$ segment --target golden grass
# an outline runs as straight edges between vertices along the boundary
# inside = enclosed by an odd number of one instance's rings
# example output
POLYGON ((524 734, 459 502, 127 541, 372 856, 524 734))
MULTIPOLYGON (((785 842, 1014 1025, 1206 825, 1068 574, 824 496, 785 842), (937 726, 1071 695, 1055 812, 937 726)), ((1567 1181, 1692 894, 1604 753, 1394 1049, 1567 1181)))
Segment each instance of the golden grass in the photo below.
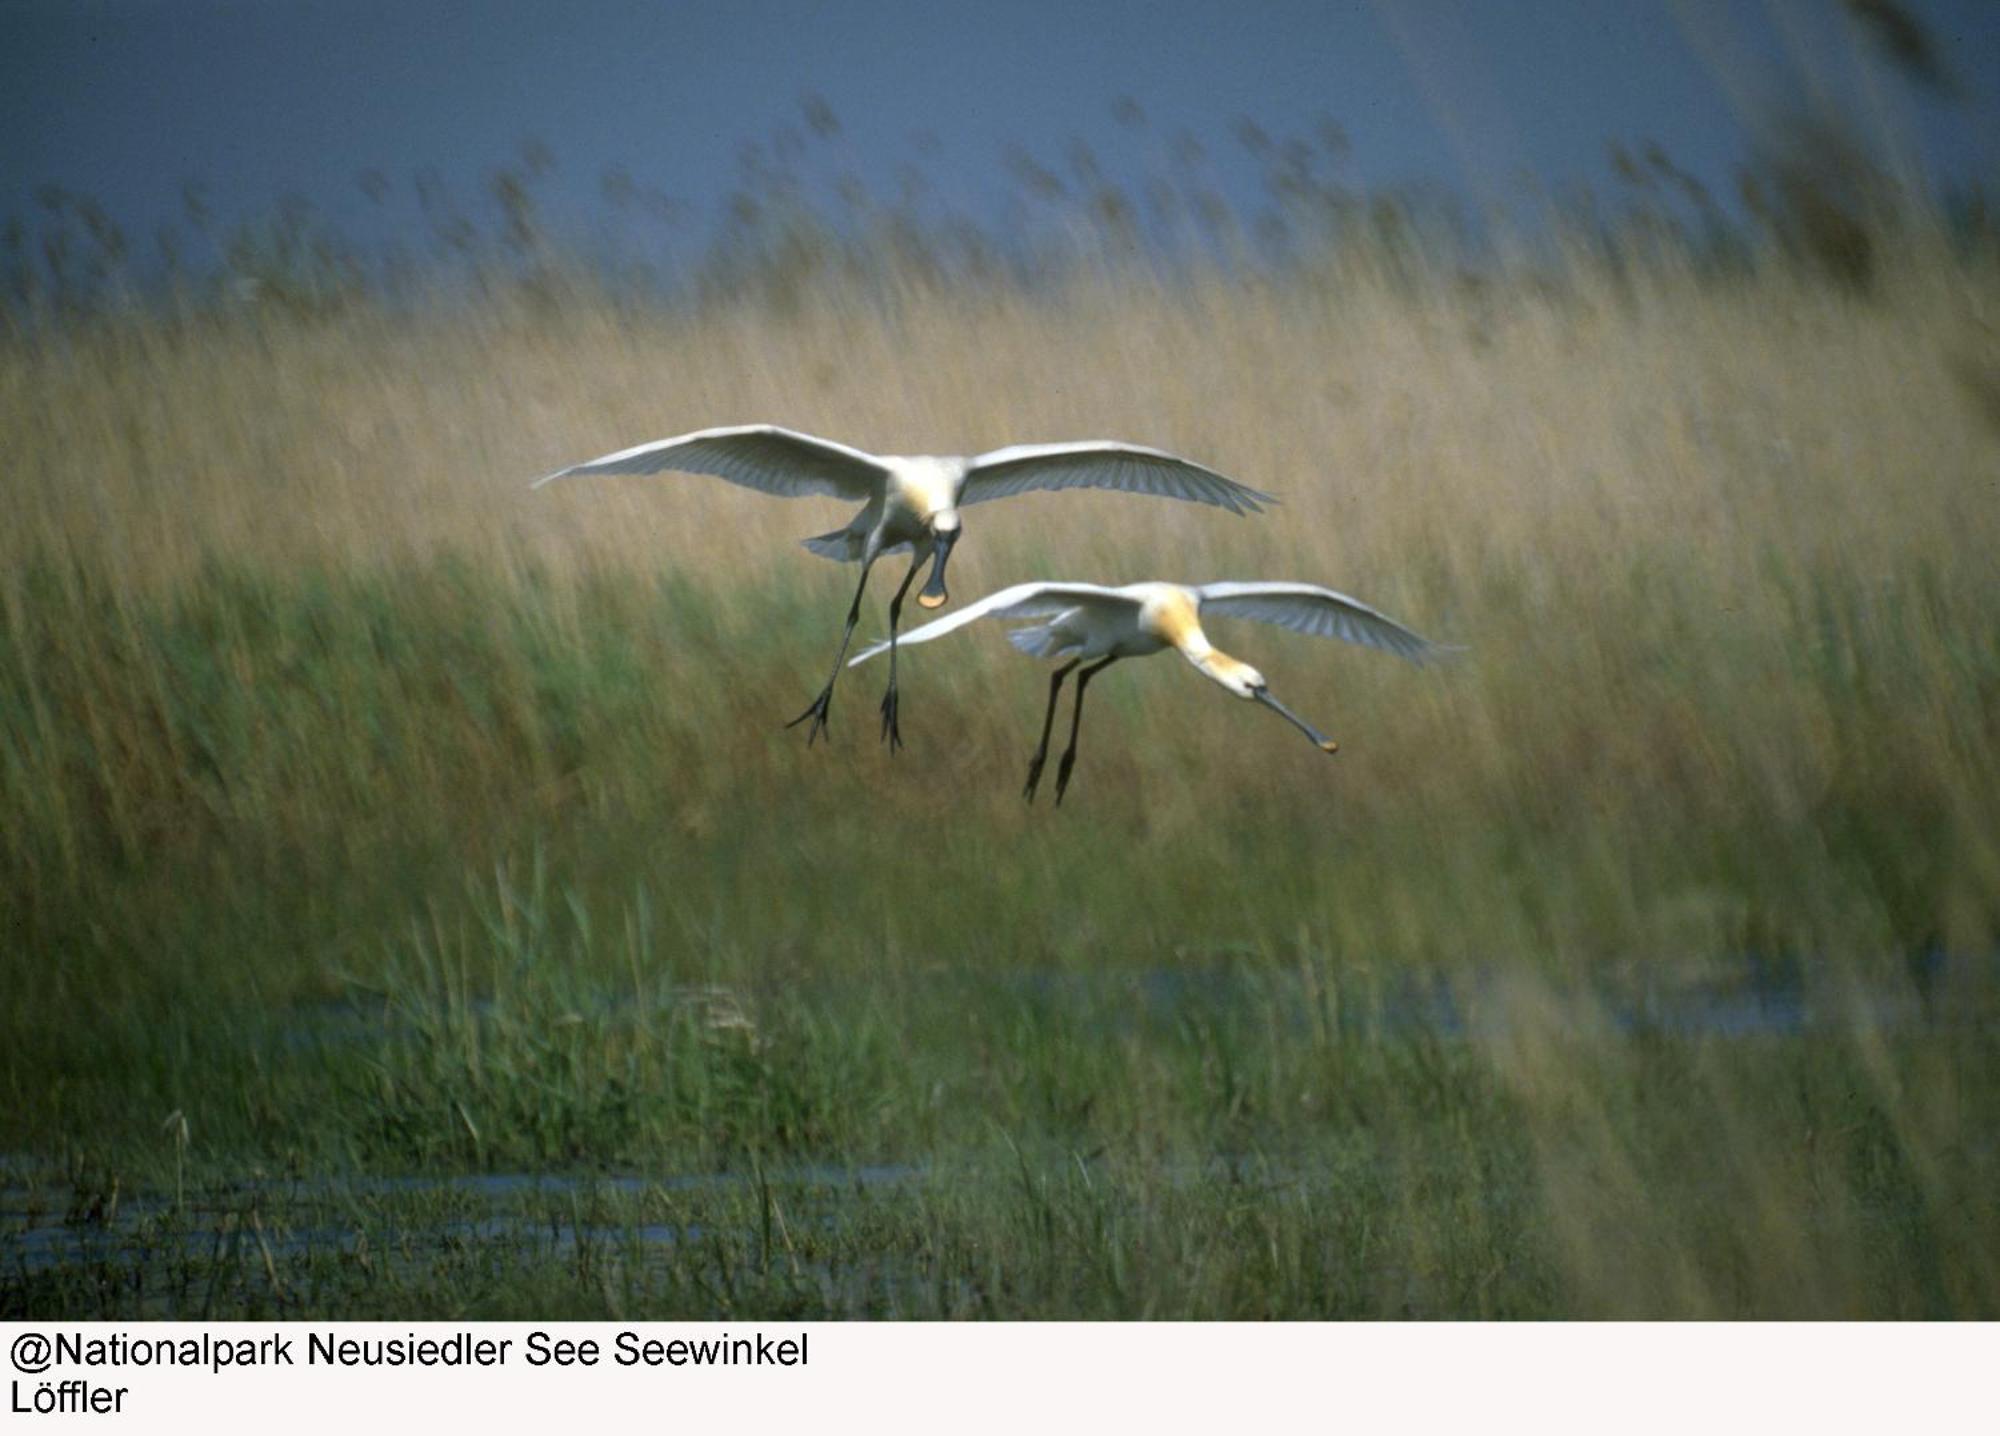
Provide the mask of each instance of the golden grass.
MULTIPOLYGON (((129 322, 0 356, 0 421, 13 438, 1 601, 17 637, 37 628, 18 576, 58 553, 123 609, 199 590, 214 559, 272 577, 400 572, 447 553, 503 595, 537 574, 532 603, 563 643, 590 646, 576 585, 618 575, 667 576, 710 601, 646 655, 704 742, 706 778, 680 795, 696 815, 743 784, 829 782, 840 800, 886 802, 916 821, 915 769, 944 755, 1009 802, 1043 689, 1038 671, 981 630, 911 656, 905 728, 920 744, 890 784, 873 767, 873 674, 849 675, 839 710, 840 772, 803 767, 772 722, 801 705, 833 639, 853 572, 804 555, 795 542, 845 517, 834 504, 778 502, 699 478, 581 481, 530 494, 527 479, 606 449, 704 424, 771 419, 883 451, 968 451, 1019 440, 1113 435, 1179 450, 1285 500, 1261 520, 1135 498, 1051 494, 973 510, 954 574, 959 601, 1022 578, 1293 577, 1345 588, 1470 656, 1432 674, 1251 625, 1213 635, 1345 744, 1336 766, 1163 660, 1126 671, 1079 769, 1085 802, 1119 802, 1149 832, 1184 833, 1274 799, 1273 822, 1393 827, 1450 861, 1471 830, 1597 828, 1643 847, 1649 834, 1810 829, 1882 801, 1944 837, 1918 897, 1934 936, 1978 943, 1995 928, 1996 819, 1994 437, 1951 365, 2000 289, 1989 272, 1932 255, 1865 302, 1773 270, 1724 283, 1665 268, 1618 281, 1580 266, 1560 282, 1201 281, 1177 288, 1109 278, 1042 299, 1002 289, 877 300, 830 292, 787 314, 750 303, 673 316, 580 297, 567 307, 396 314, 365 308, 311 323, 250 312, 174 325, 129 322)), ((1586 880, 1600 903, 1700 910, 1700 892, 1660 893, 1608 853, 1586 880)), ((152 748, 95 710, 100 753, 152 748)), ((467 753, 494 736, 474 723, 460 737, 467 753)), ((236 652, 247 685, 267 655, 236 652)), ((895 565, 870 597, 872 629, 895 565)))
POLYGON ((561 311, 392 315, 366 309, 312 323, 248 314, 172 327, 141 324, 5 352, 0 408, 16 441, 5 552, 16 560, 54 537, 114 561, 129 584, 169 581, 213 551, 270 563, 375 563, 447 545, 494 563, 618 564, 732 578, 798 562, 786 542, 842 516, 833 504, 780 504, 709 482, 603 481, 529 496, 526 479, 609 446, 711 423, 774 419, 888 452, 965 451, 1035 437, 1125 435, 1177 449, 1284 496, 1286 509, 1260 526, 1131 499, 1040 497, 977 513, 990 583, 1026 568, 1150 575, 1165 559, 1325 572, 1376 592, 1417 568, 1467 585, 1498 571, 1603 579, 1670 545, 1720 583, 1753 582, 1759 563, 1834 557, 1886 571, 1913 557, 1968 552, 1997 522, 1983 490, 1993 439, 1951 371, 1954 348, 1996 301, 1991 277, 1938 263, 1872 304, 1774 275, 1727 284, 1656 274, 1626 287, 1583 279, 1551 294, 1516 285, 1419 292, 1207 281, 1183 291, 1108 280, 1043 300, 1007 292, 927 296, 889 307, 837 297, 785 316, 752 306, 683 317, 623 312, 598 299, 561 311), (719 524, 743 542, 710 542, 719 524))

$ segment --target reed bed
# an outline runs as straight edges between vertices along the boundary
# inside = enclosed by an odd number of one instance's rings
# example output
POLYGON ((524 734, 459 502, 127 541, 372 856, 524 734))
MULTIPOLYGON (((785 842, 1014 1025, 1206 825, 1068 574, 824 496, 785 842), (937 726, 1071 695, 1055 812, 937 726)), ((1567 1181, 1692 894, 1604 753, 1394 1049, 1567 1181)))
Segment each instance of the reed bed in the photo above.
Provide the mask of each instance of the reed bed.
MULTIPOLYGON (((1512 266, 1310 264, 1280 272, 1081 270, 1058 286, 819 283, 791 299, 641 305, 583 285, 468 304, 226 307, 17 331, 0 347, 0 426, 11 438, 0 545, 0 890, 4 1146, 34 1191, 171 1190, 192 1161, 201 1198, 146 1219, 185 1236, 288 1172, 296 1182, 402 1172, 762 1170, 769 1163, 906 1163, 922 1177, 773 1243, 769 1188, 633 1200, 608 1219, 639 1231, 664 1203, 723 1242, 578 1269, 578 1242, 453 1266, 440 1292, 325 1251, 183 1242, 179 1288, 233 1311, 918 1315, 1986 1315, 2000 1311, 1993 963, 2000 902, 2000 452, 1984 392, 2000 279, 1979 255, 1912 236, 1861 293, 1776 257, 1718 273, 1669 257, 1512 266), (845 515, 686 477, 525 486, 538 473, 645 437, 767 419, 888 452, 969 451, 1032 438, 1123 437, 1179 451, 1284 499, 1257 520, 1116 495, 1045 495, 972 510, 953 574, 957 602, 1024 578, 1302 578, 1356 593, 1466 656, 1432 671, 1249 624, 1212 633, 1344 744, 1332 760, 1165 658, 1106 676, 1067 804, 1021 803, 1043 674, 982 628, 906 656, 902 756, 877 746, 872 669, 844 677, 827 748, 784 731, 828 660, 852 576, 795 546, 845 515), (1746 959, 1776 972, 1807 1013, 1795 1030, 1735 1035, 1629 1019, 1661 987, 1735 982, 1746 959), (1441 983, 1451 1011, 1407 1008, 1441 983)), ((144 1310, 116 1264, 4 1275, 8 1315, 144 1310)))

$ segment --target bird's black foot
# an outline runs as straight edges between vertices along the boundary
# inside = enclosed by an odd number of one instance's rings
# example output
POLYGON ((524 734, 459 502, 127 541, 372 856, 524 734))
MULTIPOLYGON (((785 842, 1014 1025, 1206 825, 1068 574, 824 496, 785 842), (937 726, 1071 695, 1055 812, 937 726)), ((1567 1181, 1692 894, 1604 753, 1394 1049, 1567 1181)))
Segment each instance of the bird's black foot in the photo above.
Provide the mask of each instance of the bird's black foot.
POLYGON ((1031 803, 1034 799, 1046 759, 1046 751, 1038 753, 1032 758, 1022 793, 1023 799, 1031 803))
POLYGON ((1067 751, 1063 754, 1058 770, 1055 793, 1055 805, 1060 806, 1069 783, 1075 761, 1075 751, 1067 751))
POLYGON ((888 744, 892 754, 903 745, 898 724, 899 690, 893 683, 885 692, 881 705, 882 741, 888 744))
POLYGON ((833 686, 830 682, 807 709, 786 724, 787 728, 795 727, 809 718, 813 720, 808 736, 809 748, 819 735, 827 730, 833 686))

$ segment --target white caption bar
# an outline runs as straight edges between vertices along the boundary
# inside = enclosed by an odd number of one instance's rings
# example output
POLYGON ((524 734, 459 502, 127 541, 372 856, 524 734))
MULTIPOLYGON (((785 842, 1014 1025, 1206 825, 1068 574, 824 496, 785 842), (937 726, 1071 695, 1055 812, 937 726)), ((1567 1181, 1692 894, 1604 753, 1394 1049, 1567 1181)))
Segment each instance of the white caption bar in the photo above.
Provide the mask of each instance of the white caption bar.
POLYGON ((1990 1429, 1993 1325, 1082 1325, 330 1323, 298 1323, 4 1324, 9 1429, 350 1432, 371 1422, 497 1434, 625 1413, 652 1428, 1019 1432, 1037 1427, 1212 1432, 1282 1420, 1289 1429, 1587 1432, 1846 1431, 1990 1429))

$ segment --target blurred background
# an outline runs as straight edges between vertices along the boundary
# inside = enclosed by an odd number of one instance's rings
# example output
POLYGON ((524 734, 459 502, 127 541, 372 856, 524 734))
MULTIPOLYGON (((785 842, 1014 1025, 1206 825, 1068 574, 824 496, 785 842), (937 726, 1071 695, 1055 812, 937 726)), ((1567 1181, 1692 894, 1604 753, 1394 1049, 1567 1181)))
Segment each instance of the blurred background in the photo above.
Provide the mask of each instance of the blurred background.
POLYGON ((1546 234, 1552 221, 1612 227, 1636 210, 1659 210, 1712 245, 1810 176, 1851 206, 1871 178, 1910 187, 1956 211, 1973 206, 1994 168, 2000 26, 1981 0, 1682 0, 1607 8, 1573 0, 1476 8, 1439 4, 1040 4, 945 10, 915 3, 671 5, 595 0, 570 8, 513 0, 478 3, 49 3, 15 0, 6 8, 0 211, 11 218, 14 283, 68 281, 107 264, 128 284, 256 266, 250 251, 302 246, 351 279, 408 276, 449 250, 542 243, 623 281, 684 286, 764 227, 813 219, 852 242, 885 225, 952 258, 1036 267, 1088 238, 1181 258, 1248 251, 1270 262, 1321 236, 1296 231, 1343 209, 1401 203, 1469 245, 1546 234))
POLYGON ((2000 248, 1992 210, 2000 25, 1978 0, 1506 5, 66 4, 0 4, 0 639, 0 1315, 1988 1317, 2000 1314, 2000 456, 2000 248), (783 729, 824 673, 853 577, 796 546, 848 514, 685 475, 526 486, 565 463, 697 427, 763 420, 904 454, 1102 436, 1170 448, 1284 500, 1257 519, 1118 494, 1044 493, 974 510, 951 572, 959 602, 1023 579, 1300 579, 1342 588, 1466 654, 1436 670, 1247 622, 1210 632, 1343 745, 1333 760, 1166 658, 1106 675, 1064 808, 1020 801, 1047 676, 985 624, 903 657, 901 756, 877 747, 874 670, 845 676, 825 746, 783 729))

